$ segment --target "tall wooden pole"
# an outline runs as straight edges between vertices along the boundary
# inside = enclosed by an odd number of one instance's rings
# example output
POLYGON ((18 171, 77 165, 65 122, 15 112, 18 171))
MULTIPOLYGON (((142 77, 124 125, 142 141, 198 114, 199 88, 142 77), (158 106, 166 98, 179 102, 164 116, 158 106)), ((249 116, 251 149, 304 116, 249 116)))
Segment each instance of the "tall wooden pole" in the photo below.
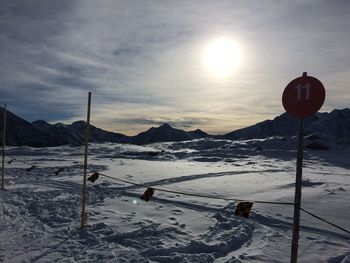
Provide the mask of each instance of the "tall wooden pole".
POLYGON ((298 248, 298 244, 300 227, 300 212, 301 198, 302 190, 301 192, 302 184, 302 175, 303 155, 303 151, 304 129, 304 118, 300 118, 300 124, 298 140, 297 160, 296 169, 296 180, 295 191, 294 212, 293 233, 292 240, 291 259, 290 263, 297 263, 298 248))
POLYGON ((88 95, 88 103, 87 118, 85 132, 85 138, 84 157, 84 172, 83 177, 82 196, 82 201, 81 220, 81 228, 85 228, 85 219, 86 215, 85 214, 85 210, 87 195, 86 183, 87 173, 87 166, 88 148, 88 144, 90 120, 91 104, 91 92, 89 92, 88 95))
POLYGON ((4 189, 4 169, 5 149, 6 139, 7 119, 6 104, 4 105, 3 122, 3 128, 2 145, 2 178, 1 189, 4 189))

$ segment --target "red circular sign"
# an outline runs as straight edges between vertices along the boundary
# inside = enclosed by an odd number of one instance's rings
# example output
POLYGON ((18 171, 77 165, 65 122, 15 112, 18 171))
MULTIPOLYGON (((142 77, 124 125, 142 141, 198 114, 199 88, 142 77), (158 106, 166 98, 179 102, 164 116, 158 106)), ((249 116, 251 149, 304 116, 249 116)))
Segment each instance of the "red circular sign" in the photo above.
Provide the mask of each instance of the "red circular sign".
POLYGON ((288 84, 283 93, 282 100, 283 105, 286 111, 292 115, 296 117, 306 117, 310 116, 318 111, 322 106, 324 102, 325 98, 325 90, 323 84, 317 79, 313 77, 304 75, 301 77, 299 77, 293 80, 288 84))

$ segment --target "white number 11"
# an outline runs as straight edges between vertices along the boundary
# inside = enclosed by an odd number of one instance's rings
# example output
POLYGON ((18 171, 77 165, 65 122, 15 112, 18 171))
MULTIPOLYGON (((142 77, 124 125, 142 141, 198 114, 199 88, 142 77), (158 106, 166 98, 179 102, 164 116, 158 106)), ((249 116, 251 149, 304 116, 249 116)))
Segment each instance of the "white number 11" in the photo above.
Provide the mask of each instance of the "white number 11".
POLYGON ((302 98, 302 90, 304 89, 306 90, 305 94, 305 98, 306 100, 310 99, 310 83, 306 83, 308 84, 302 85, 300 84, 293 88, 296 90, 297 90, 297 100, 301 100, 302 98))

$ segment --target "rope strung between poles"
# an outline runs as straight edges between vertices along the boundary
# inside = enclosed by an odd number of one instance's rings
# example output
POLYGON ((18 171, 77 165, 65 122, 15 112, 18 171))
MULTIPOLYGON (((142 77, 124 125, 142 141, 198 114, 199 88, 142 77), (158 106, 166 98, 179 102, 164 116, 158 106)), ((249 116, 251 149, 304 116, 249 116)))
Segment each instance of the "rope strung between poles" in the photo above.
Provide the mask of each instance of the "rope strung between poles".
POLYGON ((10 164, 14 161, 20 162, 20 163, 28 165, 31 167, 33 166, 37 167, 41 167, 39 166, 35 163, 29 163, 15 158, 11 156, 8 156, 12 158, 11 160, 6 163, 9 163, 10 164))
MULTIPOLYGON (((188 196, 204 198, 220 200, 226 201, 230 201, 243 202, 248 201, 256 203, 282 205, 295 206, 295 204, 290 202, 277 202, 271 201, 253 200, 230 198, 219 196, 208 195, 193 193, 178 191, 161 188, 155 187, 145 184, 141 184, 118 178, 113 177, 103 173, 97 172, 91 169, 87 169, 90 171, 112 180, 126 183, 132 185, 145 188, 151 188, 158 191, 188 196)), ((315 214, 301 207, 297 207, 302 211, 317 219, 334 227, 350 235, 350 231, 315 214)), ((6 163, 10 164, 15 161, 31 166, 25 170, 29 171, 35 168, 45 168, 35 163, 31 163, 17 159, 12 156, 8 156, 12 159, 6 163)), ((58 170, 53 174, 57 175, 67 167, 58 167, 58 170)), ((94 182, 98 177, 96 178, 94 182)))
MULTIPOLYGON (((221 200, 228 201, 239 201, 237 202, 246 201, 250 201, 256 203, 269 204, 284 205, 288 205, 292 206, 295 204, 288 202, 275 202, 271 201, 253 200, 242 199, 230 198, 220 196, 208 195, 193 193, 178 191, 161 188, 150 186, 152 185, 141 184, 135 183, 130 181, 117 178, 101 173, 98 174, 102 176, 113 180, 122 182, 130 184, 136 186, 146 188, 151 188, 158 191, 189 196, 198 197, 204 198, 221 200)), ((89 169, 91 172, 95 172, 93 170, 89 169)))
POLYGON ((301 207, 299 207, 300 210, 310 215, 315 218, 328 224, 332 226, 349 234, 350 234, 350 231, 342 227, 331 222, 316 215, 308 211, 301 207))
MULTIPOLYGON (((117 178, 101 173, 97 173, 102 176, 113 180, 122 182, 130 184, 136 186, 147 188, 151 188, 158 191, 184 195, 205 198, 222 200, 227 201, 235 201, 240 202, 247 201, 247 200, 231 198, 222 197, 209 195, 205 195, 185 192, 170 190, 162 188, 153 187, 148 185, 135 183, 130 181, 117 178)), ((349 234, 350 234, 350 231, 338 225, 320 217, 308 211, 301 207, 299 207, 300 210, 310 215, 315 218, 328 224, 332 226, 349 234)), ((251 202, 264 204, 268 204, 285 205, 294 206, 295 204, 294 203, 286 202, 276 202, 270 201, 254 200, 250 200, 251 202)), ((88 169, 91 171, 93 170, 88 169)))
MULTIPOLYGON (((24 169, 28 172, 29 172, 36 168, 48 168, 43 166, 42 166, 35 163, 31 163, 21 160, 18 159, 12 156, 8 155, 8 157, 11 157, 11 160, 7 161, 8 164, 10 164, 14 161, 16 161, 23 164, 30 166, 31 167, 24 169)), ((62 172, 69 167, 57 167, 57 170, 53 173, 56 175, 57 175, 62 172)))

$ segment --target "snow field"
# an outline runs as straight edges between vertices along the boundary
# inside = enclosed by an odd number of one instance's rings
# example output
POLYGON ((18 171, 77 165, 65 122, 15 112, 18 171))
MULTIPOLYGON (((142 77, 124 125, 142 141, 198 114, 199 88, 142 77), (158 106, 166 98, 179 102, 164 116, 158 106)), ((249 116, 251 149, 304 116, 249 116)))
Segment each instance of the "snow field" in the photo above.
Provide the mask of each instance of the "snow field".
MULTIPOLYGON (((146 189, 101 177, 94 183, 88 185, 87 228, 83 230, 79 229, 81 204, 82 160, 82 147, 60 147, 40 149, 21 147, 10 148, 7 154, 30 163, 36 162, 41 166, 28 173, 22 169, 29 166, 16 162, 6 166, 5 190, 0 192, 1 199, 0 216, 0 260, 7 262, 289 262, 290 252, 293 208, 288 206, 254 204, 250 217, 246 219, 234 216, 235 203, 227 201, 185 196, 157 191, 149 202, 138 199, 146 189), (58 175, 53 175, 57 167, 69 167, 58 175)), ((157 144, 146 147, 112 144, 90 144, 89 168, 122 179, 177 191, 192 192, 243 199, 291 202, 294 196, 295 152, 286 147, 285 151, 274 151, 273 145, 259 153, 252 150, 257 141, 245 142, 240 146, 230 141, 200 141, 157 144)), ((303 195, 303 207, 346 228, 350 229, 349 220, 349 170, 345 152, 333 151, 327 152, 305 152, 303 195)), ((299 248, 299 262, 350 262, 350 236, 307 215, 302 212, 299 248)))

